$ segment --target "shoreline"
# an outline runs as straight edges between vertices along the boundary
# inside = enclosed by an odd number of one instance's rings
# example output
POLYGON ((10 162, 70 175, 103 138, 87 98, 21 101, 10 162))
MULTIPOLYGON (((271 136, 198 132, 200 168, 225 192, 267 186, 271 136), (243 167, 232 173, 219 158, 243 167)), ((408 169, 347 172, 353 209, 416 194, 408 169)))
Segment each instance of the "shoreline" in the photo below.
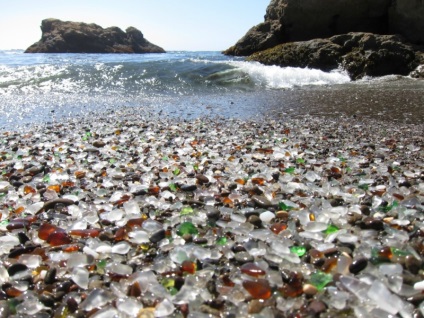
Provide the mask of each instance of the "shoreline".
POLYGON ((337 120, 341 117, 363 120, 375 120, 385 122, 389 125, 400 124, 419 124, 424 121, 423 98, 424 81, 388 77, 380 81, 376 80, 335 85, 299 87, 281 90, 270 89, 259 91, 196 94, 179 96, 145 96, 129 95, 125 97, 119 94, 103 95, 71 94, 67 95, 55 94, 15 95, 5 96, 1 109, 0 131, 17 130, 19 122, 23 127, 23 131, 32 125, 36 125, 88 117, 102 117, 109 112, 116 111, 140 112, 154 116, 154 112, 163 117, 172 118, 184 118, 190 120, 203 116, 207 117, 250 120, 256 118, 269 118, 282 119, 286 117, 306 116, 310 115, 337 120))
POLYGON ((139 317, 168 316, 173 317, 234 316, 289 317, 296 313, 326 317, 381 313, 404 316, 419 312, 424 284, 422 239, 424 191, 423 124, 386 123, 378 120, 349 117, 327 118, 305 115, 301 117, 286 115, 280 120, 262 117, 255 120, 241 120, 221 117, 188 119, 179 119, 130 108, 110 112, 78 122, 77 118, 57 124, 41 125, 19 133, 3 132, 0 147, 2 155, 0 188, 2 204, 1 231, 2 312, 9 315, 29 313, 48 316, 54 314, 78 317, 102 314, 139 317))

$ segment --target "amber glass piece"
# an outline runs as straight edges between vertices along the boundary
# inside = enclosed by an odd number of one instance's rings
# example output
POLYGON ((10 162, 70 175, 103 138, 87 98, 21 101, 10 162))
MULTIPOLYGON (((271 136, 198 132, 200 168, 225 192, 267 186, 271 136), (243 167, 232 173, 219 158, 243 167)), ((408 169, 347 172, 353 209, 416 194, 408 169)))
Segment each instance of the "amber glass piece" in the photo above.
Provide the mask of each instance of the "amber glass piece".
POLYGON ((71 230, 69 233, 70 235, 77 236, 84 238, 91 237, 98 237, 101 231, 100 229, 83 229, 79 230, 71 230))
POLYGON ((300 190, 298 191, 296 191, 296 195, 300 197, 306 197, 310 196, 306 193, 300 190))
POLYGON ((160 191, 160 187, 156 186, 154 187, 152 187, 148 189, 148 193, 151 195, 157 195, 160 191))
POLYGON ((79 251, 80 249, 78 245, 70 245, 72 246, 68 246, 62 249, 64 252, 71 253, 79 251))
POLYGON ((256 281, 245 281, 242 283, 243 287, 247 290, 252 297, 256 299, 267 299, 271 297, 272 295, 272 290, 270 286, 268 281, 263 279, 260 279, 256 281))
POLYGON ((263 154, 273 154, 274 151, 272 149, 258 148, 257 151, 263 154))
POLYGON ((47 189, 55 191, 57 193, 59 193, 61 189, 60 185, 56 184, 58 185, 51 185, 47 187, 47 189))
POLYGON ((327 258, 321 268, 322 271, 326 273, 330 273, 332 270, 336 268, 337 264, 337 258, 333 257, 331 258, 327 258))
POLYGON ((270 229, 273 233, 278 234, 282 231, 286 229, 287 229, 287 225, 283 223, 273 223, 270 227, 270 229))
POLYGON ((321 258, 325 256, 325 254, 324 253, 319 251, 315 249, 310 249, 309 251, 309 255, 313 258, 321 258))
POLYGON ((277 290, 285 297, 288 298, 293 298, 298 297, 303 294, 303 288, 302 284, 285 284, 284 286, 277 290))
POLYGON ((379 190, 371 191, 371 192, 373 195, 381 197, 386 191, 385 189, 381 189, 383 190, 379 190))
POLYGON ((393 196, 394 197, 399 200, 401 201, 404 200, 404 196, 396 193, 394 193, 393 196))
POLYGON ((235 283, 230 279, 228 275, 223 275, 222 277, 222 281, 225 286, 230 287, 234 287, 235 285, 235 283))
POLYGON ((123 195, 119 200, 113 203, 114 206, 118 206, 123 204, 124 203, 130 200, 131 198, 131 196, 127 195, 123 195))
POLYGON ((309 217, 310 221, 315 221, 316 219, 314 214, 313 213, 309 213, 309 217))
POLYGON ((142 291, 139 282, 135 281, 130 287, 128 291, 128 296, 133 297, 137 297, 141 296, 142 291))
POLYGON ((47 223, 43 223, 40 227, 38 231, 38 237, 43 240, 47 240, 48 236, 54 232, 64 232, 64 230, 55 225, 47 223))
POLYGON ((17 208, 14 212, 17 214, 21 214, 25 209, 25 208, 21 206, 17 208))
POLYGON ((234 202, 230 199, 227 197, 226 197, 222 199, 222 203, 225 205, 232 207, 234 206, 234 202))
POLYGON ((125 227, 122 227, 118 229, 115 234, 115 241, 121 241, 125 239, 126 239, 127 235, 127 231, 125 227))
POLYGON ((239 184, 244 185, 246 184, 246 180, 244 179, 235 179, 234 181, 239 184))
POLYGON ((25 195, 32 193, 33 194, 37 192, 36 189, 35 189, 32 187, 28 185, 25 185, 23 191, 25 195))
POLYGON ((50 234, 47 239, 46 241, 52 246, 59 246, 72 243, 72 239, 67 233, 62 230, 63 231, 56 231, 50 234))
POLYGON ((390 260, 392 257, 393 256, 392 251, 390 247, 383 247, 379 250, 378 251, 378 257, 382 259, 386 259, 390 260))
POLYGON ((13 287, 7 287, 5 291, 7 296, 10 297, 17 297, 21 295, 22 293, 23 292, 13 287))
POLYGON ((278 290, 284 297, 289 298, 294 298, 299 296, 303 294, 303 275, 295 272, 290 272, 284 281, 285 281, 285 283, 283 287, 278 290))
POLYGON ((109 273, 108 275, 112 281, 118 282, 123 279, 127 279, 129 276, 130 275, 126 275, 114 273, 109 273))
POLYGON ((330 169, 332 173, 341 173, 341 170, 337 167, 333 167, 335 166, 331 167, 331 169, 330 169))
POLYGON ((77 179, 80 179, 85 177, 86 176, 86 172, 84 171, 76 171, 74 174, 77 179))
POLYGON ((198 158, 202 156, 202 153, 200 152, 193 152, 190 156, 193 158, 198 158))
POLYGON ((137 218, 128 220, 126 226, 132 229, 139 227, 141 227, 143 223, 147 218, 148 217, 140 217, 142 218, 137 218))
POLYGON ((252 263, 244 263, 240 268, 241 272, 245 274, 254 277, 258 277, 263 276, 267 273, 265 271, 258 266, 252 263))
POLYGON ((87 267, 88 271, 92 272, 96 270, 96 265, 92 264, 94 265, 88 265, 87 267))
POLYGON ((74 187, 75 185, 75 183, 70 181, 65 181, 61 183, 61 186, 66 188, 67 187, 74 187))
POLYGON ((196 272, 197 268, 197 267, 196 263, 188 260, 186 260, 182 263, 181 268, 181 270, 184 272, 191 274, 194 274, 196 272))
POLYGON ((262 178, 252 178, 251 180, 253 184, 258 185, 264 185, 266 180, 262 178))

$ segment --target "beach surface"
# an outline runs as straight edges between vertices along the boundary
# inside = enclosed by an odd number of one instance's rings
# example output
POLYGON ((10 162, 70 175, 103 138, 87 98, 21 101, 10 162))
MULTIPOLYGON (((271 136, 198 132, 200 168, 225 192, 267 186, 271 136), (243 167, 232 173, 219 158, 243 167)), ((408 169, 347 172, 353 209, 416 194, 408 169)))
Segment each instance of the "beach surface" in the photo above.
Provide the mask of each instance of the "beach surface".
MULTIPOLYGON (((178 118, 177 113, 132 107, 110 110, 84 117, 54 118, 47 124, 35 124, 22 131, 4 130, 1 136, 1 196, 0 279, 2 286, 0 305, 1 317, 198 317, 421 317, 424 281, 422 268, 424 189, 423 125, 407 113, 385 108, 379 116, 367 116, 367 109, 327 106, 319 98, 322 90, 309 90, 317 96, 306 111, 298 105, 298 111, 271 109, 259 116, 231 118, 224 106, 242 102, 236 99, 223 102, 222 113, 214 109, 202 116, 194 112, 178 118)), ((347 89, 340 93, 335 89, 332 94, 354 98, 347 89)))

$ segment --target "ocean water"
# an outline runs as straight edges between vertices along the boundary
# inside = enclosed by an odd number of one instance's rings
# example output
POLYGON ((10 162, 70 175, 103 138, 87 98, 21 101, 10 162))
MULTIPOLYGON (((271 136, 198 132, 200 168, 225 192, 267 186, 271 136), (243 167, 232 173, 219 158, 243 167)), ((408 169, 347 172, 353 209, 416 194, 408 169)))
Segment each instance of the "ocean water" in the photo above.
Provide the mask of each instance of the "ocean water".
POLYGON ((61 120, 66 117, 87 116, 113 110, 122 107, 131 107, 166 116, 189 118, 203 116, 217 116, 247 118, 262 116, 280 117, 287 114, 296 115, 312 114, 326 116, 370 116, 388 120, 396 120, 416 122, 423 119, 424 95, 424 81, 416 80, 407 77, 395 76, 351 82, 347 74, 340 70, 327 73, 319 70, 265 66, 255 62, 247 62, 242 58, 228 57, 216 52, 171 52, 163 54, 25 54, 19 50, 0 51, 0 130, 18 129, 29 125, 61 120))

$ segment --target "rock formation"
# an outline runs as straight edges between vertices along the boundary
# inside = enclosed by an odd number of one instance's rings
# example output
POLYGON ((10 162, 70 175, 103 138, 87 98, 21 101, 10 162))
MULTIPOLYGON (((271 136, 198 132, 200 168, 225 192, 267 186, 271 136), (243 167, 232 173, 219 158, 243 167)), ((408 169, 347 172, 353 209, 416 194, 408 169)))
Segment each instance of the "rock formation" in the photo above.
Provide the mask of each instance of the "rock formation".
POLYGON ((409 74, 419 63, 423 63, 422 56, 417 45, 424 45, 424 1, 420 0, 397 1, 391 0, 272 0, 267 8, 264 22, 250 29, 235 45, 223 52, 228 55, 248 56, 254 53, 269 49, 265 52, 256 54, 249 59, 272 65, 309 67, 330 70, 341 66, 345 68, 353 78, 359 78, 365 75, 379 76, 389 74, 409 74), (401 36, 382 36, 388 34, 398 34, 401 36))
POLYGON ((133 27, 126 28, 126 33, 117 27, 110 27, 104 29, 98 25, 75 22, 67 22, 56 19, 44 19, 41 26, 42 34, 41 40, 28 47, 25 53, 165 53, 164 49, 147 41, 139 30, 133 27))
POLYGON ((264 22, 250 29, 235 45, 223 53, 231 55, 246 56, 258 51, 270 48, 280 43, 308 40, 318 38, 324 38, 339 34, 351 32, 367 32, 379 34, 399 34, 405 37, 408 41, 418 44, 424 44, 424 1, 418 0, 399 1, 389 0, 272 0, 267 8, 264 22))
POLYGON ((273 48, 256 53, 250 56, 248 60, 260 62, 267 65, 272 65, 315 68, 327 71, 338 68, 340 66, 347 71, 352 79, 362 78, 364 76, 381 76, 389 74, 394 74, 407 75, 416 68, 423 62, 422 57, 412 46, 404 42, 399 36, 391 35, 377 35, 369 33, 349 33, 347 34, 338 35, 325 39, 316 39, 307 41, 291 42, 278 45, 273 48))

